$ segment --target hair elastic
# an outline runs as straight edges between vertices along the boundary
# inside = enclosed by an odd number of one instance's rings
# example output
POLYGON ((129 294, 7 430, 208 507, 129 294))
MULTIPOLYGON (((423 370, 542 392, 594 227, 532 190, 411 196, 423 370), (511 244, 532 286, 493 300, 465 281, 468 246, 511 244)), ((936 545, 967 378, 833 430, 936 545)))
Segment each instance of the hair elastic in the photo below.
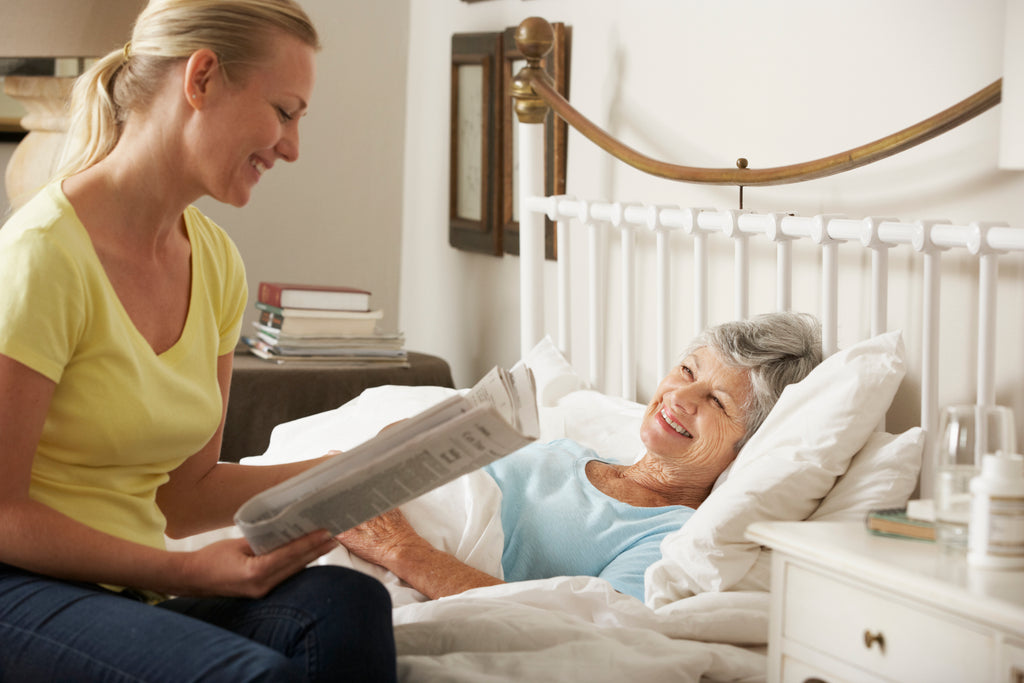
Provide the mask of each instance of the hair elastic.
POLYGON ((123 63, 125 64, 129 61, 131 54, 131 40, 125 43, 123 50, 123 63))

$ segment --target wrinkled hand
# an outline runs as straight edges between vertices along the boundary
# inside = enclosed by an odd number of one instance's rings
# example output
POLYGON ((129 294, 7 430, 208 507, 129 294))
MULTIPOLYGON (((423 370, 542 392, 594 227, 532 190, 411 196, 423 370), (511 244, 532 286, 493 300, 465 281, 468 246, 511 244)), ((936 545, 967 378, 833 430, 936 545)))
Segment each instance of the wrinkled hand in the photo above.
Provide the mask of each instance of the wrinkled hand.
POLYGON ((472 588, 501 584, 501 580, 466 564, 454 556, 433 546, 415 531, 400 511, 396 509, 383 514, 339 535, 337 539, 355 555, 369 562, 382 566, 427 597, 433 599, 458 593, 472 588))
POLYGON ((414 545, 428 545, 426 541, 417 534, 401 511, 395 508, 340 534, 336 538, 351 552, 366 561, 391 569, 391 564, 399 550, 414 545))
POLYGON ((245 539, 230 539, 210 544, 196 551, 181 554, 185 586, 172 587, 168 592, 179 595, 261 598, 282 581, 301 570, 312 561, 338 547, 334 538, 327 531, 317 531, 302 537, 263 555, 256 555, 245 539))

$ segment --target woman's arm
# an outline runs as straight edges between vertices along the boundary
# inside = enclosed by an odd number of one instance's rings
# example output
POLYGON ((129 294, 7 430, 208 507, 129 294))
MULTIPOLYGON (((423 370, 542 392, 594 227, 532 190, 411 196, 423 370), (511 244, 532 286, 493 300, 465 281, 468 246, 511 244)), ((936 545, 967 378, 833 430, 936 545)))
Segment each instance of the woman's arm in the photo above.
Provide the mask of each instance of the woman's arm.
POLYGON ((167 520, 167 534, 174 539, 232 525, 234 514, 241 505, 254 495, 320 463, 325 457, 306 461, 273 466, 249 466, 232 463, 220 463, 219 459, 229 396, 233 357, 231 353, 218 357, 218 377, 222 398, 222 419, 217 431, 205 447, 170 473, 170 479, 157 491, 157 501, 167 520))
POLYGON ((62 579, 122 585, 180 595, 215 595, 257 597, 313 560, 338 546, 326 531, 312 534, 265 555, 256 557, 243 539, 232 539, 189 553, 174 553, 133 543, 98 531, 29 498, 32 464, 56 384, 49 379, 0 353, 0 484, 0 562, 62 579))
POLYGON ((402 513, 396 509, 383 514, 339 535, 337 539, 354 554, 369 562, 382 566, 431 599, 452 595, 474 588, 505 583, 499 579, 467 565, 451 555, 435 548, 415 532, 402 513))

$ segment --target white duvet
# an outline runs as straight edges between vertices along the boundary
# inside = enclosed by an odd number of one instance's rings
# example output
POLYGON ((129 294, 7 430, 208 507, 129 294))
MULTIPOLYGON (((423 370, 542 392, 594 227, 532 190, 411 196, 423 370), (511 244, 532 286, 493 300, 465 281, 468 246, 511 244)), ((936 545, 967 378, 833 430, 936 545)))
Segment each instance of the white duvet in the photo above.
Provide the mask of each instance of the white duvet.
POLYGON ((450 598, 396 608, 394 613, 401 680, 422 681, 638 681, 763 680, 766 661, 762 653, 727 644, 703 642, 686 636, 706 636, 711 630, 729 631, 750 617, 762 622, 767 609, 767 595, 710 594, 712 599, 690 598, 678 614, 657 614, 638 601, 615 593, 602 581, 584 576, 517 583, 475 590, 450 598))

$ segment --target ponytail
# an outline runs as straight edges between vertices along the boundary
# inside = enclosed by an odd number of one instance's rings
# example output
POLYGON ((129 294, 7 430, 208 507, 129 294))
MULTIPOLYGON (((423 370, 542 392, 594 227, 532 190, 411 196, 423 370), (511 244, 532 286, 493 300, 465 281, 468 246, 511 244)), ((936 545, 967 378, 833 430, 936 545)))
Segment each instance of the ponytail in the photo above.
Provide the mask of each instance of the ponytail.
POLYGON ((90 167, 107 156, 113 149, 119 140, 123 124, 123 113, 116 104, 113 94, 113 87, 115 80, 125 64, 125 51, 116 50, 101 58, 76 80, 71 94, 69 126, 64 148, 55 177, 64 178, 90 167))

